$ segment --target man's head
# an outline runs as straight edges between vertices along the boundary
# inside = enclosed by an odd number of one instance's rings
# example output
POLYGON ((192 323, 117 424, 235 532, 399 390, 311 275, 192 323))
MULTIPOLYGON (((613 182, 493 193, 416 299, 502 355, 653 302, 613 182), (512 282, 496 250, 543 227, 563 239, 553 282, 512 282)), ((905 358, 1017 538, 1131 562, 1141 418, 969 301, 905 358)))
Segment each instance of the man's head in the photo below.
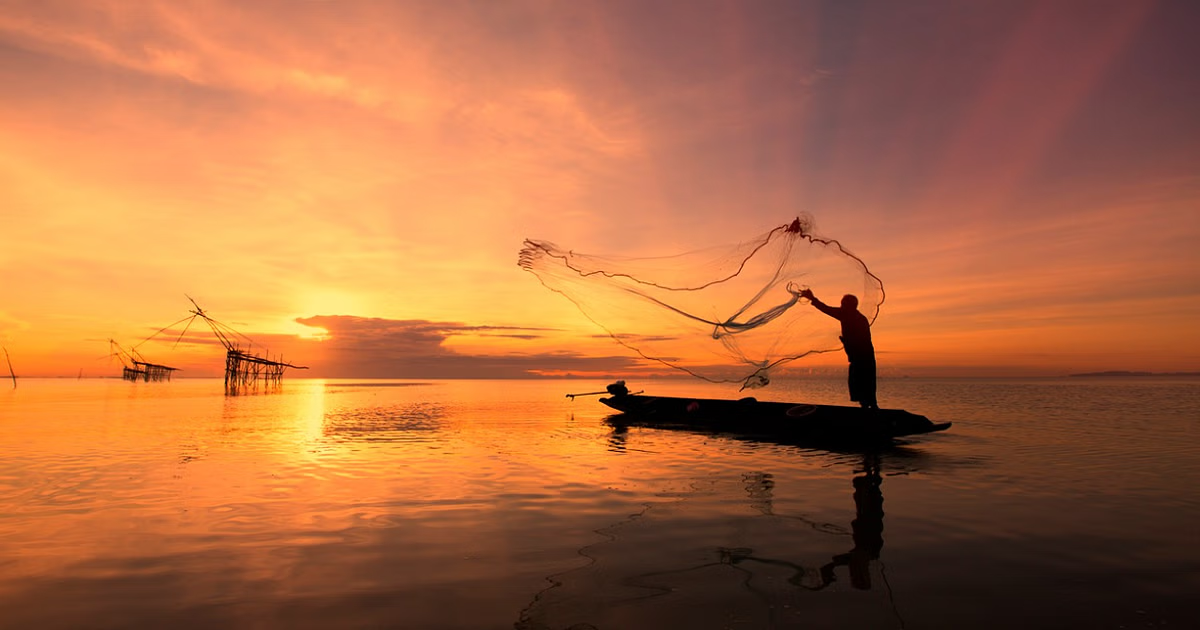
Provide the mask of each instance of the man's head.
POLYGON ((855 295, 849 294, 845 294, 842 299, 841 304, 842 308, 857 309, 858 304, 858 300, 855 295))

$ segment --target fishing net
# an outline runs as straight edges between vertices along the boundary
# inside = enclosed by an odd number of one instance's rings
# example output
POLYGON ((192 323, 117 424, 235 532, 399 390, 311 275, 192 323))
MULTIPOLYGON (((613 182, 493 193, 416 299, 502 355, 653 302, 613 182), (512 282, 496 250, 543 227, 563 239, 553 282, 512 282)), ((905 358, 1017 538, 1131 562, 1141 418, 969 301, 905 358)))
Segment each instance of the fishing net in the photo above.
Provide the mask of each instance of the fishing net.
POLYGON ((613 339, 652 364, 661 364, 715 383, 742 383, 742 388, 767 386, 771 373, 797 358, 841 349, 839 323, 809 306, 799 293, 809 287, 821 301, 837 305, 845 293, 859 297, 859 310, 873 323, 885 298, 881 280, 869 271, 865 263, 834 240, 815 235, 811 218, 804 216, 745 242, 660 257, 633 258, 590 255, 570 251, 547 241, 525 240, 518 265, 535 274, 546 287, 563 295, 613 339))

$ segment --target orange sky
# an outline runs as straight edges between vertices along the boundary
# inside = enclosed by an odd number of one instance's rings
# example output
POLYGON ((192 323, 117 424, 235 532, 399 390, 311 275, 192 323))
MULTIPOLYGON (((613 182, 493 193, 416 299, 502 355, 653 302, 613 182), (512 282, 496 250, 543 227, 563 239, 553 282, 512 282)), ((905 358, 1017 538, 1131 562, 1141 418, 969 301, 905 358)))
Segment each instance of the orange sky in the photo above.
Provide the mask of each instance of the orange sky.
MULTIPOLYGON (((1200 16, 1194 3, 1135 1, 692 2, 574 1, 420 2, 0 1, 0 340, 21 376, 114 375, 107 339, 131 346, 188 314, 190 294, 216 318, 323 377, 519 376, 530 372, 636 374, 635 358, 515 263, 524 238, 544 238, 577 251, 623 256, 663 255, 751 238, 806 212, 881 277, 889 295, 873 330, 883 374, 1055 374, 1099 370, 1200 371, 1200 77, 1192 28, 1200 16)), ((209 337, 190 334, 178 345, 150 342, 138 346, 147 360, 181 366, 187 375, 220 375, 222 356, 209 337)), ((826 354, 813 365, 845 363, 826 354)))

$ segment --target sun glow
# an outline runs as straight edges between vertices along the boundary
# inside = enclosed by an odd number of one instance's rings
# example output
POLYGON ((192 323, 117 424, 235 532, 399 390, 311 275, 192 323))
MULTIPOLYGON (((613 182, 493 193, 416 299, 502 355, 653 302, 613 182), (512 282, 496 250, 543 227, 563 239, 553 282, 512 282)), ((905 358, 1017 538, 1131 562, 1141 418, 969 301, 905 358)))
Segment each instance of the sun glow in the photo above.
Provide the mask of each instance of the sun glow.
MULTIPOLYGON (((1197 56, 1181 25, 1195 20, 1187 3, 1111 3, 1082 15, 1068 3, 994 3, 966 12, 947 0, 939 19, 915 19, 887 3, 858 4, 830 13, 795 3, 730 3, 720 18, 672 2, 649 14, 634 3, 421 3, 289 3, 283 20, 276 3, 136 3, 96 0, 84 11, 62 2, 18 2, 0 13, 0 211, 0 337, 19 376, 91 374, 110 337, 133 344, 186 313, 185 291, 237 331, 331 376, 429 373, 515 375, 624 369, 637 357, 515 263, 523 239, 544 238, 582 251, 632 257, 661 256, 749 238, 803 211, 871 266, 888 290, 876 331, 881 363, 1044 364, 1079 370, 1196 371, 1200 305, 1196 159, 1195 72, 1178 60, 1197 56)), ((164 341, 149 352, 220 368, 214 340, 201 336, 193 350, 164 341)))

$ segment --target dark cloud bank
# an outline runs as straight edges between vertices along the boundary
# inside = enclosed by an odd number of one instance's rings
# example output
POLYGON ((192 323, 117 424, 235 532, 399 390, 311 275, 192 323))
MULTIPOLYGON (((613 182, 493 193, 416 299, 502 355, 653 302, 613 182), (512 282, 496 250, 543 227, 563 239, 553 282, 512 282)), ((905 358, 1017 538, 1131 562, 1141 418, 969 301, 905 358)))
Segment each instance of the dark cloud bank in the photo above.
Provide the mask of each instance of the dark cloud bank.
POLYGON ((530 340, 538 338, 552 329, 470 325, 461 323, 420 320, 396 320, 339 315, 298 318, 297 323, 329 331, 326 339, 319 341, 288 342, 288 354, 311 366, 310 375, 314 377, 347 378, 529 378, 547 372, 615 375, 639 370, 634 358, 624 356, 591 357, 567 351, 531 353, 487 354, 472 355, 459 353, 444 346, 445 341, 455 335, 467 334, 530 340))

